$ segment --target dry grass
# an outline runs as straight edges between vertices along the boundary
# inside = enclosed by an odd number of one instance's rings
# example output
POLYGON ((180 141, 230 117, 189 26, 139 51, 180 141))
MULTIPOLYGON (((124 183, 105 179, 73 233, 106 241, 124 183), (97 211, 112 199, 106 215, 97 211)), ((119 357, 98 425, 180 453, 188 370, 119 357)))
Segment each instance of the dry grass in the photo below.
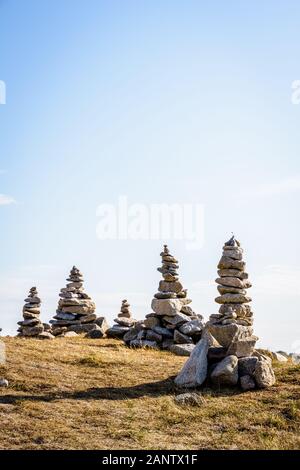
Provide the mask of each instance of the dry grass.
POLYGON ((0 449, 300 449, 300 368, 291 364, 275 366, 278 379, 276 386, 268 390, 243 393, 231 390, 220 391, 202 390, 206 403, 199 407, 179 406, 174 403, 175 390, 172 379, 186 359, 164 352, 145 350, 129 350, 116 340, 90 340, 82 338, 68 338, 45 342, 32 339, 5 338, 8 360, 6 368, 0 369, 0 374, 10 381, 10 389, 0 389, 0 449))

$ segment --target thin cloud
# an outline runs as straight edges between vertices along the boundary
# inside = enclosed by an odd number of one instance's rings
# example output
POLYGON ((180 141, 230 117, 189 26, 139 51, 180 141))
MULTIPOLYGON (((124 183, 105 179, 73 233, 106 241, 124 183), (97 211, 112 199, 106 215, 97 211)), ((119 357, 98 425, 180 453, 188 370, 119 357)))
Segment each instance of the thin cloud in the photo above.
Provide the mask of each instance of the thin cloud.
POLYGON ((262 198, 269 197, 296 192, 300 191, 300 175, 289 178, 276 182, 268 183, 258 186, 251 190, 244 192, 244 197, 249 198, 262 198))
POLYGON ((2 194, 0 194, 0 206, 14 204, 16 202, 14 198, 8 195, 2 194))

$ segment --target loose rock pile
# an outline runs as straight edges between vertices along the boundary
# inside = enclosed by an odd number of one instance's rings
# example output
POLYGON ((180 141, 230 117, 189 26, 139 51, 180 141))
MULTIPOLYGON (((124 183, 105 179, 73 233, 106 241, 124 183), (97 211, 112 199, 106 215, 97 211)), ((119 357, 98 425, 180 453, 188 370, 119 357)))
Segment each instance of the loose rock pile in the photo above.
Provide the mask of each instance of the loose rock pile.
POLYGON ((69 332, 82 333, 88 333, 92 337, 102 337, 104 334, 107 327, 105 319, 103 317, 97 318, 97 315, 95 314, 96 306, 89 295, 85 293, 83 285, 84 281, 82 274, 79 269, 74 266, 71 271, 69 277, 67 279, 68 283, 65 288, 62 288, 59 295, 60 297, 56 314, 50 322, 52 326, 52 333, 56 336, 68 336, 69 332), (92 332, 93 330, 98 330, 98 335, 92 332))
POLYGON ((126 333, 130 330, 130 328, 134 326, 137 321, 133 319, 132 314, 130 310, 130 305, 126 299, 123 299, 120 311, 118 315, 117 319, 114 320, 115 324, 110 328, 108 329, 106 333, 108 337, 122 339, 126 333))
POLYGON ((158 291, 155 295, 151 305, 153 312, 147 315, 145 320, 138 323, 125 334, 123 339, 128 346, 135 347, 148 347, 158 349, 166 349, 180 355, 189 355, 193 349, 196 342, 201 338, 201 334, 203 327, 203 317, 194 313, 190 306, 191 300, 187 298, 187 290, 183 288, 178 275, 178 262, 170 253, 167 245, 164 245, 164 249, 161 254, 162 260, 162 266, 157 269, 162 275, 163 279, 160 281, 158 291))
POLYGON ((40 319, 40 314, 41 300, 38 294, 36 287, 32 287, 29 292, 28 296, 25 300, 25 304, 23 308, 23 321, 18 322, 19 327, 18 330, 18 337, 35 337, 41 339, 53 339, 53 335, 48 331, 47 325, 42 323, 40 319))
POLYGON ((253 314, 249 305, 251 298, 246 295, 246 289, 252 286, 248 279, 248 275, 245 271, 245 263, 242 258, 243 252, 238 241, 233 237, 223 246, 223 255, 218 266, 219 277, 216 281, 220 295, 215 301, 221 305, 219 313, 211 315, 209 321, 206 325, 202 338, 195 348, 191 356, 175 380, 177 386, 192 387, 201 386, 206 379, 216 386, 234 386, 239 383, 244 391, 256 388, 264 388, 275 384, 275 377, 272 367, 271 359, 255 350, 255 345, 258 338, 253 335, 253 314))

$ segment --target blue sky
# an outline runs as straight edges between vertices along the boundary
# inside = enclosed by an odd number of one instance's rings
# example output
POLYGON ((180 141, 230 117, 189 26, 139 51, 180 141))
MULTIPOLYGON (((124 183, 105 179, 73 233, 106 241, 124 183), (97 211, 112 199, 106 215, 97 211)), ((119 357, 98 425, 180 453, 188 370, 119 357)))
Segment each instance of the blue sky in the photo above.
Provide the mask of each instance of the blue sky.
POLYGON ((213 303, 217 292, 214 280, 223 242, 234 232, 241 239, 253 285, 252 293, 256 332, 263 346, 291 351, 300 339, 299 309, 300 291, 299 221, 300 183, 299 138, 300 107, 291 103, 292 81, 300 79, 299 58, 300 4, 296 1, 211 2, 193 1, 114 1, 0 0, 0 78, 7 86, 6 105, 0 105, 0 217, 1 243, 0 284, 0 326, 5 334, 14 334, 28 289, 36 283, 43 299, 43 320, 49 320, 55 313, 58 293, 72 264, 77 264, 85 275, 87 291, 97 300, 97 311, 112 320, 118 312, 121 300, 125 295, 131 301, 133 313, 139 318, 150 312, 151 299, 159 280, 158 267, 162 241, 100 241, 96 236, 96 207, 102 203, 116 203, 120 195, 126 195, 130 203, 200 203, 205 205, 205 243, 200 251, 187 250, 185 241, 169 240, 170 248, 180 261, 182 282, 189 290, 195 310, 207 317, 219 308, 213 303))

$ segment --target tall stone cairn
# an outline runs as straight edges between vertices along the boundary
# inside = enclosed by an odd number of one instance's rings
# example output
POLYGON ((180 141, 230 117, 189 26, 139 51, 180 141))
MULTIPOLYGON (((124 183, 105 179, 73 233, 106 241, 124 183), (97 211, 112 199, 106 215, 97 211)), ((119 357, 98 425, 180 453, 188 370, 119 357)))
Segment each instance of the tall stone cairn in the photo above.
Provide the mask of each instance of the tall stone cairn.
POLYGON ((116 319, 114 320, 115 324, 110 328, 106 331, 107 337, 122 339, 126 333, 130 330, 130 328, 134 326, 137 320, 133 319, 132 314, 130 309, 130 305, 127 299, 123 299, 121 306, 120 311, 116 319))
POLYGON ((219 313, 211 315, 206 325, 201 340, 175 380, 175 385, 187 387, 199 387, 205 382, 214 386, 234 386, 238 385, 245 391, 257 388, 263 388, 271 386, 275 383, 275 377, 270 359, 254 349, 258 338, 253 333, 253 315, 250 305, 251 300, 246 291, 251 287, 243 258, 243 251, 238 240, 234 236, 223 246, 223 253, 218 266, 218 276, 217 280, 219 295, 215 300, 220 306, 219 313))
POLYGON ((244 326, 253 326, 253 314, 249 303, 253 300, 247 295, 247 290, 252 287, 248 274, 245 270, 246 265, 243 259, 243 251, 238 240, 233 237, 229 241, 224 244, 222 256, 218 265, 218 278, 216 279, 217 287, 220 295, 215 299, 217 303, 221 305, 219 309, 219 314, 214 314, 210 316, 210 323, 225 325, 232 324, 236 324, 244 326))
POLYGON ((32 287, 29 292, 28 296, 25 300, 25 304, 23 308, 23 321, 18 322, 19 327, 18 330, 18 337, 37 337, 41 339, 50 339, 53 337, 50 332, 46 331, 46 325, 41 322, 40 316, 41 300, 38 294, 36 287, 32 287))
POLYGON ((73 267, 67 280, 68 282, 65 288, 62 288, 59 295, 60 297, 56 314, 50 322, 52 325, 52 333, 56 336, 60 336, 65 334, 70 331, 78 333, 87 333, 97 328, 97 324, 94 322, 98 319, 95 313, 96 306, 87 293, 85 293, 83 285, 84 281, 83 276, 79 269, 74 266, 73 267))
POLYGON ((179 267, 178 262, 170 252, 167 245, 165 245, 161 254, 162 264, 157 270, 161 273, 163 279, 160 281, 158 291, 155 295, 151 305, 153 312, 147 315, 145 320, 136 324, 123 338, 127 345, 133 347, 149 347, 159 349, 167 349, 178 355, 189 355, 193 349, 195 344, 200 338, 203 327, 202 316, 196 314, 189 305, 192 301, 187 296, 187 290, 183 286, 179 280, 178 269, 179 267))

